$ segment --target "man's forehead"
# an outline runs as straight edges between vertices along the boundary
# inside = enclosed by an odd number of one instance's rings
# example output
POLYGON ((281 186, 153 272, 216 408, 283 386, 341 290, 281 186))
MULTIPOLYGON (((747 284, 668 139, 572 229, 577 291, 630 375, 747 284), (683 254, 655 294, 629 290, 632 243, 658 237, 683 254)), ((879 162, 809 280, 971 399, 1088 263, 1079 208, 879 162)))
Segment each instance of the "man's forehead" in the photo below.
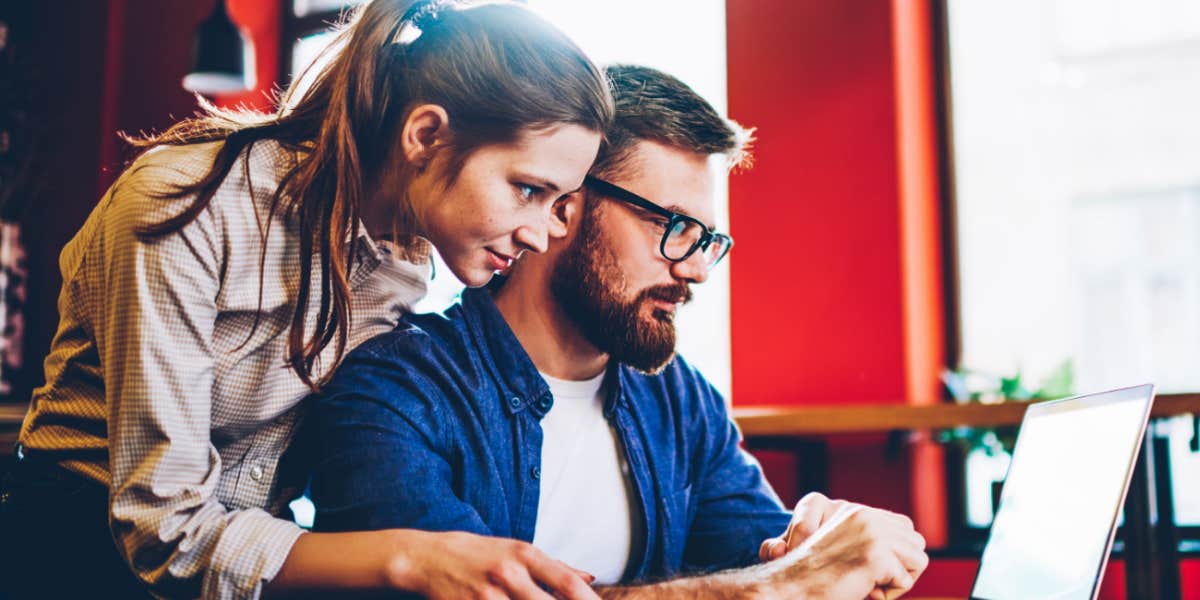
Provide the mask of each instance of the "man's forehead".
POLYGON ((717 164, 706 155, 681 149, 652 141, 642 140, 635 145, 622 171, 610 181, 669 210, 693 217, 710 226, 714 226, 714 208, 715 182, 718 172, 717 164))

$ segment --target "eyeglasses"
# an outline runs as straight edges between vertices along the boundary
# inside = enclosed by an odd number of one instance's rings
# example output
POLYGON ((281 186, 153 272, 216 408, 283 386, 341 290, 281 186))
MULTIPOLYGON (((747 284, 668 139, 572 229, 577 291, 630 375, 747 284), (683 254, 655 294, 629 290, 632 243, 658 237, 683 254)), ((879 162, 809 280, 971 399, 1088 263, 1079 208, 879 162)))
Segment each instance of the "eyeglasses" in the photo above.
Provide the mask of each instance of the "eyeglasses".
POLYGON ((660 244, 660 252, 670 262, 681 262, 686 260, 698 250, 702 252, 705 264, 710 268, 720 262, 733 246, 733 239, 728 235, 714 231, 695 218, 669 210, 621 187, 591 176, 586 176, 585 183, 604 196, 626 202, 665 219, 660 224, 664 231, 660 244))

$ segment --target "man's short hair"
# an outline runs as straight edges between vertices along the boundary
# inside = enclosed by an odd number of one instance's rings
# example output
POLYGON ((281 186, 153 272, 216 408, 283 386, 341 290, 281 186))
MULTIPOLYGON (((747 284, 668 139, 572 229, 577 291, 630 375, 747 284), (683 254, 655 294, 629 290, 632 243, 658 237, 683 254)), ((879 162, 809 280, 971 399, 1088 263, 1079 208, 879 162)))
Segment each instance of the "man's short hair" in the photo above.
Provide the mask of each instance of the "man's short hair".
POLYGON ((634 146, 641 140, 649 140, 704 155, 724 154, 731 169, 749 163, 749 148, 753 138, 753 131, 719 115, 707 101, 676 77, 652 68, 634 65, 613 65, 605 68, 615 102, 615 118, 606 135, 591 173, 600 178, 614 177, 625 167, 634 146))

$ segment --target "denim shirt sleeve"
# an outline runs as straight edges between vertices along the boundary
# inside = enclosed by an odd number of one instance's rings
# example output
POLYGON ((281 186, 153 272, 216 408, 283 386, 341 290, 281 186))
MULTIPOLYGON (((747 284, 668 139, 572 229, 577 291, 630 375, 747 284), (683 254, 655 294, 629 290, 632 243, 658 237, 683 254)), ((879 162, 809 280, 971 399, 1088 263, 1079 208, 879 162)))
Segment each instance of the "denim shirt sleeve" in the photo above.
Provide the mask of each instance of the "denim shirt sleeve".
POLYGON ((683 558, 685 571, 708 571, 752 565, 758 562, 758 551, 762 541, 785 532, 791 516, 764 477, 758 462, 740 447, 741 435, 730 417, 724 399, 708 382, 698 377, 701 390, 699 413, 705 416, 700 422, 705 431, 697 439, 704 440, 697 455, 690 501, 696 508, 688 535, 683 558))
POLYGON ((350 353, 329 383, 311 401, 303 439, 314 465, 310 491, 316 510, 314 528, 319 531, 372 530, 403 527, 439 531, 463 531, 485 535, 492 533, 473 507, 459 500, 452 487, 453 433, 444 414, 447 387, 456 379, 436 359, 437 352, 422 333, 413 330, 388 333, 350 353))

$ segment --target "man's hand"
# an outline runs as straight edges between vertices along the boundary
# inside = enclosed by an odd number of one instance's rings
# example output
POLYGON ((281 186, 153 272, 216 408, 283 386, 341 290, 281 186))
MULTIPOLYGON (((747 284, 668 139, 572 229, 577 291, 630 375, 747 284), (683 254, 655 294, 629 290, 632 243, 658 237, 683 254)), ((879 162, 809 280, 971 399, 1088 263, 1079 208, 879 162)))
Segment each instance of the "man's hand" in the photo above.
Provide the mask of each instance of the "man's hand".
POLYGON ((796 516, 783 536, 764 543, 762 550, 765 557, 773 547, 787 548, 788 543, 796 543, 794 549, 775 559, 753 567, 632 587, 605 587, 597 590, 605 600, 700 600, 802 598, 806 600, 892 600, 907 592, 928 565, 924 539, 913 529, 911 521, 897 514, 848 502, 832 501, 818 494, 810 494, 797 505, 796 516))
POLYGON ((774 549, 795 543, 794 549, 764 566, 766 578, 756 586, 763 597, 803 597, 807 598, 892 600, 908 591, 928 565, 924 538, 914 530, 911 521, 901 515, 848 502, 831 501, 823 496, 809 494, 797 507, 796 515, 784 536, 764 543, 762 553, 773 555, 774 549))
POLYGON ((841 500, 832 500, 819 493, 813 492, 806 495, 797 503, 790 523, 785 532, 779 537, 767 539, 761 543, 759 555, 761 561, 766 562, 782 557, 789 551, 798 547, 825 524, 839 511, 852 504, 841 500))

